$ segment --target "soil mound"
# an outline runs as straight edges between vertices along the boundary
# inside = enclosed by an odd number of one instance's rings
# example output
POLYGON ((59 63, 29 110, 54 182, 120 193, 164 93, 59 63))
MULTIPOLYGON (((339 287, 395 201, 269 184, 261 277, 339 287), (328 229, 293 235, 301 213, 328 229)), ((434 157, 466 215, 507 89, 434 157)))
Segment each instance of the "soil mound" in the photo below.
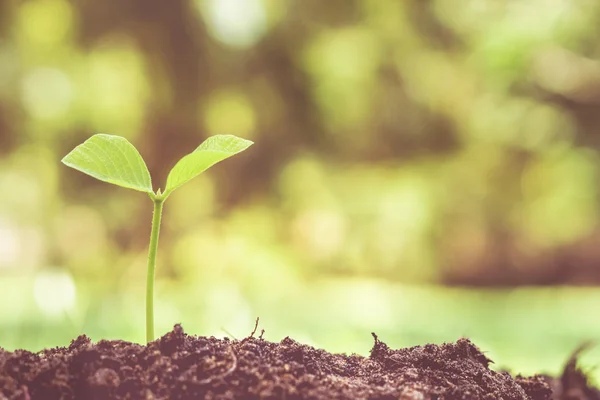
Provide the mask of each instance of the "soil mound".
POLYGON ((94 343, 84 335, 77 338, 67 347, 49 349, 36 353, 20 350, 9 352, 0 348, 0 399, 46 400, 59 399, 348 399, 506 399, 600 399, 600 392, 590 387, 585 377, 575 366, 575 356, 568 363, 563 377, 556 379, 542 376, 513 378, 508 372, 497 372, 489 369, 490 360, 468 339, 461 339, 454 343, 439 345, 431 344, 393 351, 374 334, 375 343, 369 356, 333 354, 298 343, 288 337, 276 344, 251 335, 243 340, 218 339, 213 337, 198 337, 186 335, 180 325, 176 325, 172 331, 145 346, 123 341, 102 341, 94 343))

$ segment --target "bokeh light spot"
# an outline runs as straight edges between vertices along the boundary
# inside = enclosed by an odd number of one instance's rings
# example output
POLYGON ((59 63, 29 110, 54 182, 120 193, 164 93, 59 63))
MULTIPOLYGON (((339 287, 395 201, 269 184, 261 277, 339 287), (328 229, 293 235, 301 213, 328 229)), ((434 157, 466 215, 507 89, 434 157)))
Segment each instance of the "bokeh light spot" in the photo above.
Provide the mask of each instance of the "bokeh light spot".
POLYGON ((265 33, 267 29, 267 20, 265 7, 260 0, 197 0, 196 4, 204 17, 209 29, 210 34, 216 39, 228 45, 235 47, 249 47, 255 44, 265 33))
POLYGON ((45 315, 52 317, 59 316, 73 309, 76 302, 76 288, 75 283, 71 275, 63 271, 43 271, 36 275, 34 282, 34 297, 37 305, 45 315))
POLYGON ((79 264, 94 259, 106 250, 107 240, 107 229, 104 221, 96 210, 90 207, 78 206, 70 206, 63 210, 56 222, 56 226, 57 234, 56 238, 58 247, 64 256, 70 260, 75 260, 79 264))
POLYGON ((23 104, 32 116, 42 119, 52 118, 64 114, 69 108, 72 102, 74 96, 72 83, 68 76, 62 71, 54 68, 41 67, 33 70, 23 78, 21 96, 23 104))
POLYGON ((515 218, 521 223, 525 231, 537 242, 543 245, 548 246, 567 243, 588 234, 595 228, 598 211, 596 203, 597 189, 597 169, 598 157, 589 151, 573 151, 555 154, 551 153, 531 165, 525 172, 522 179, 522 189, 525 202, 523 209, 515 218))
POLYGON ((21 254, 21 242, 16 229, 5 221, 0 220, 0 269, 10 267, 16 264, 21 254))
POLYGON ((343 214, 334 210, 307 210, 299 215, 292 223, 292 233, 294 240, 300 249, 307 254, 314 260, 318 261, 325 260, 335 255, 341 248, 344 242, 347 228, 343 214))
POLYGON ((254 109, 250 101, 243 93, 225 90, 217 93, 210 99, 205 112, 205 122, 207 129, 211 135, 220 134, 233 134, 241 136, 248 139, 252 137, 256 126, 256 117, 254 109))
POLYGON ((69 3, 63 0, 38 0, 32 1, 22 2, 19 11, 19 23, 25 37, 33 44, 46 45, 59 43, 66 37, 73 24, 73 12, 69 3))
POLYGON ((103 132, 118 132, 132 140, 139 132, 138 127, 141 123, 144 113, 149 91, 145 60, 136 47, 127 37, 113 36, 106 39, 90 53, 88 60, 88 74, 82 85, 86 88, 87 94, 85 100, 94 125, 102 128, 103 132))

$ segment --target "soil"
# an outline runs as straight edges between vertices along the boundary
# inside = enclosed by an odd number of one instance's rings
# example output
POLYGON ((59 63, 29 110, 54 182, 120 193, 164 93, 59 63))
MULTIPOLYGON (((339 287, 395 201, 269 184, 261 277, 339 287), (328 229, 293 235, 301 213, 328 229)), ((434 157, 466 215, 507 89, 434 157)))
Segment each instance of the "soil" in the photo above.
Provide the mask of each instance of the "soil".
POLYGON ((468 338, 441 345, 432 344, 396 350, 391 349, 374 334, 374 344, 369 356, 333 354, 285 338, 279 343, 273 343, 252 334, 243 340, 218 339, 213 337, 199 337, 186 335, 180 325, 176 325, 172 331, 145 346, 118 340, 93 343, 85 334, 72 341, 69 346, 43 350, 37 353, 21 350, 11 352, 0 349, 0 399, 22 400, 45 399, 296 399, 402 399, 406 400, 463 399, 600 399, 600 391, 590 386, 585 376, 576 366, 577 352, 566 364, 563 375, 557 379, 545 376, 513 377, 507 372, 497 372, 489 368, 491 361, 468 338))

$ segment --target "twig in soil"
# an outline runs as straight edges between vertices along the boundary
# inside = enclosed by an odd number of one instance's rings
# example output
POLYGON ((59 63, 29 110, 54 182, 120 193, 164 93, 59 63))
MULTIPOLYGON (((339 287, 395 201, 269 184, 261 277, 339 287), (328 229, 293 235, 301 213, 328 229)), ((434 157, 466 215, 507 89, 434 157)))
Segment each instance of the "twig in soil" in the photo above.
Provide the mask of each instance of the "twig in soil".
POLYGON ((600 390, 591 387, 589 379, 587 375, 578 365, 578 359, 582 353, 588 350, 595 345, 595 341, 586 341, 579 346, 573 353, 566 364, 560 378, 559 390, 556 390, 563 395, 555 398, 567 398, 570 393, 575 393, 580 396, 581 399, 596 399, 600 398, 600 390))
POLYGON ((222 379, 233 373, 237 368, 237 357, 234 351, 232 346, 228 346, 228 351, 231 355, 233 360, 232 364, 228 370, 221 374, 216 376, 213 376, 197 382, 198 385, 205 385, 212 382, 213 381, 218 379, 222 379))
POLYGON ((259 321, 259 317, 256 318, 256 319, 254 328, 251 334, 250 333, 250 338, 252 338, 256 332, 256 331, 258 327, 259 321))
POLYGON ((224 328, 222 327, 221 329, 226 335, 235 340, 239 340, 236 337, 224 328))
MULTIPOLYGON (((256 318, 256 319, 254 328, 250 335, 244 338, 241 342, 241 343, 245 343, 248 340, 254 337, 254 335, 256 332, 258 327, 259 321, 259 317, 256 318)), ((262 338, 262 334, 261 332, 261 336, 262 338)))
POLYGON ((379 343, 379 340, 377 335, 373 332, 371 333, 375 341, 375 345, 379 343))
POLYGON ((572 363, 570 364, 576 363, 577 359, 580 355, 596 345, 595 341, 589 340, 584 342, 578 347, 576 349, 572 354, 569 359, 568 363, 572 363))
POLYGON ((595 345, 594 341, 588 340, 580 345, 572 354, 566 364, 563 371, 562 378, 563 382, 562 382, 564 386, 569 386, 569 383, 565 380, 571 375, 577 375, 578 369, 577 365, 579 357, 583 353, 587 351, 595 345))

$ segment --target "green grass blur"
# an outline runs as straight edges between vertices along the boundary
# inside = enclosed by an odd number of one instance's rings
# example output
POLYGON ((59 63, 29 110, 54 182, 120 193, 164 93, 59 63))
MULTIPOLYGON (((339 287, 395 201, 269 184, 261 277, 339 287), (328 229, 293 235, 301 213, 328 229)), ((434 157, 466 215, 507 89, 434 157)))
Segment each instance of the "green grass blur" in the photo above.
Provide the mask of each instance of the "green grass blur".
MULTIPOLYGON (((368 353, 372 330, 393 347, 471 338, 501 366, 521 373, 558 372, 569 353, 585 340, 600 338, 600 322, 596 317, 600 296, 600 60, 600 3, 565 0, 492 1, 298 0, 203 0, 70 2, 66 0, 0 1, 0 346, 9 349, 60 346, 84 332, 94 339, 117 338, 144 341, 144 283, 152 204, 146 196, 102 183, 60 165, 60 158, 92 134, 101 132, 124 136, 139 148, 152 173, 155 189, 163 186, 169 168, 211 134, 230 133, 256 142, 250 150, 218 166, 178 190, 166 203, 157 266, 156 331, 162 334, 179 321, 190 334, 242 337, 250 333, 258 315, 268 339, 277 341, 287 336, 334 351, 368 353)), ((586 369, 598 364, 599 348, 583 355, 586 369)))

